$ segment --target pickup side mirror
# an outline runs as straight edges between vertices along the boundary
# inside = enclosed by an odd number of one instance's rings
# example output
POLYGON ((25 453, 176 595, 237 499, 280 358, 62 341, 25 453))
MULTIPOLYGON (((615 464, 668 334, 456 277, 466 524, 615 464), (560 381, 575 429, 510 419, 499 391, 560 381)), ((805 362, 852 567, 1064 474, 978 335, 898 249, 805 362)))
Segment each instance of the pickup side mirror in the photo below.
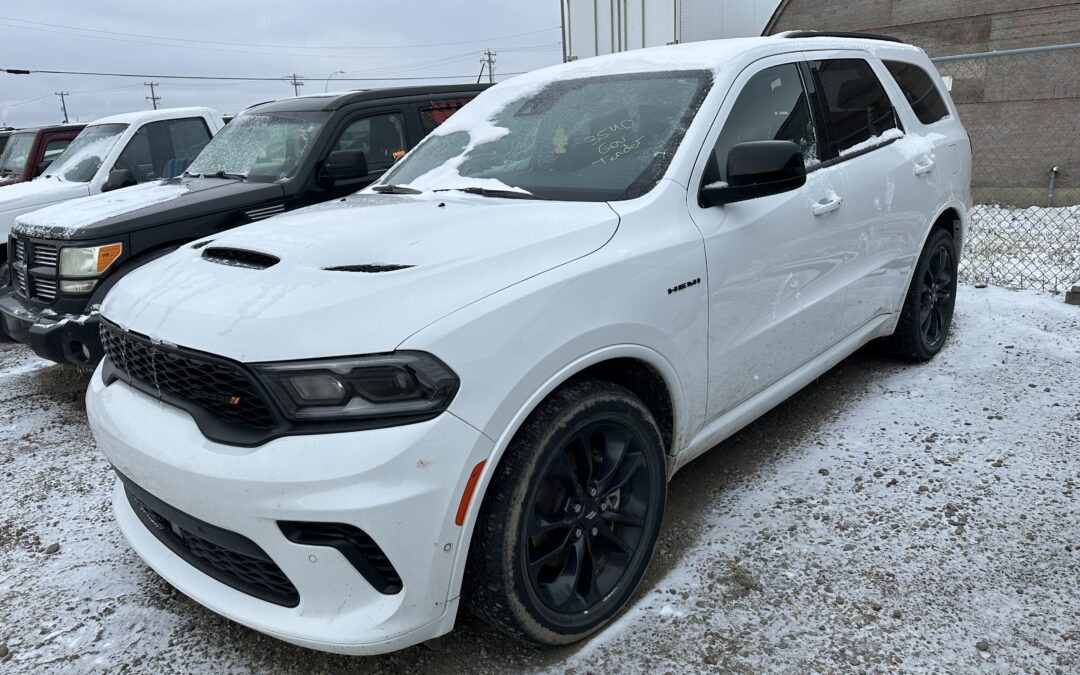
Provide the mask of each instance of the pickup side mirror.
POLYGON ((138 183, 132 171, 128 169, 118 169, 111 171, 108 178, 102 187, 102 192, 107 192, 136 185, 138 183))
POLYGON ((52 160, 44 160, 37 165, 36 170, 35 177, 40 176, 45 172, 52 163, 52 160))
POLYGON ((701 203, 711 206, 716 206, 755 199, 796 190, 806 184, 806 173, 803 155, 798 145, 790 141, 752 141, 738 144, 732 147, 727 158, 727 182, 704 185, 701 190, 701 203))
POLYGON ((320 182, 331 185, 337 182, 365 178, 369 173, 365 153, 361 151, 349 150, 344 150, 331 153, 324 162, 319 173, 320 182))

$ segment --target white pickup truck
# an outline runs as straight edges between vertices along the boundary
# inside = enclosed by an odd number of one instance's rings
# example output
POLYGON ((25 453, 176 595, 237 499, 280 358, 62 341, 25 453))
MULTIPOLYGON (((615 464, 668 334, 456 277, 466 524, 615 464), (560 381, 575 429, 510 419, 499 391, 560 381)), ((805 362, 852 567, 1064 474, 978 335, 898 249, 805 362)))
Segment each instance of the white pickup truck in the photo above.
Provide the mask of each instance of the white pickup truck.
POLYGON ((224 124, 220 114, 210 108, 188 107, 129 113, 102 118, 87 126, 49 168, 46 174, 32 181, 6 187, 0 195, 0 284, 7 283, 7 238, 16 217, 52 204, 109 191, 157 179, 180 175, 224 124))

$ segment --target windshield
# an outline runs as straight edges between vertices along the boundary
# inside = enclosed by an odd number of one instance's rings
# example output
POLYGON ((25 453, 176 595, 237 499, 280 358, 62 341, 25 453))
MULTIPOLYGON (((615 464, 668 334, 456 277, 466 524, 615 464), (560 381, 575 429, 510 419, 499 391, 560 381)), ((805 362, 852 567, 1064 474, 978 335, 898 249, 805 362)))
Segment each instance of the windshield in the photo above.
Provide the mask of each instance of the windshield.
POLYGON ((47 177, 56 176, 71 182, 85 183, 90 181, 97 173, 106 157, 118 141, 128 126, 127 124, 103 124, 88 126, 82 131, 48 169, 47 177))
POLYGON ((8 143, 0 155, 0 178, 11 178, 22 174, 32 148, 35 134, 14 134, 8 139, 8 143))
MULTIPOLYGON (((478 188, 525 191, 538 198, 583 201, 604 201, 636 198, 650 191, 664 174, 674 152, 711 86, 712 78, 708 71, 677 71, 608 76, 550 82, 541 89, 499 106, 488 116, 489 124, 460 129, 453 119, 426 140, 381 182, 425 190, 478 188)), ((483 96, 463 109, 483 104, 483 96)))
POLYGON ((302 161, 331 113, 330 112, 274 112, 242 114, 231 121, 203 150, 187 170, 191 175, 214 175, 220 172, 247 177, 256 180, 277 180, 291 176, 302 161))

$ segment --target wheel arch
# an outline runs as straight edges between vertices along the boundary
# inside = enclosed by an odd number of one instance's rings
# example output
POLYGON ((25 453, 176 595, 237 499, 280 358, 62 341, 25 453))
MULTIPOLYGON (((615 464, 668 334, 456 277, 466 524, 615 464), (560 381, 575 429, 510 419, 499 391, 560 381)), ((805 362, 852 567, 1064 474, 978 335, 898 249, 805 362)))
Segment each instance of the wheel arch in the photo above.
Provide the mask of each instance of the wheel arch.
POLYGON ((510 444, 530 415, 555 392, 573 381, 592 377, 624 386, 639 396, 657 419, 665 445, 669 479, 674 465, 674 457, 684 441, 684 432, 678 429, 685 403, 678 373, 669 361, 656 351, 640 345, 616 345, 603 348, 581 357, 555 373, 521 405, 492 447, 477 481, 461 526, 448 598, 451 602, 460 597, 465 569, 479 512, 495 474, 510 444), (659 406, 659 415, 653 406, 659 406))

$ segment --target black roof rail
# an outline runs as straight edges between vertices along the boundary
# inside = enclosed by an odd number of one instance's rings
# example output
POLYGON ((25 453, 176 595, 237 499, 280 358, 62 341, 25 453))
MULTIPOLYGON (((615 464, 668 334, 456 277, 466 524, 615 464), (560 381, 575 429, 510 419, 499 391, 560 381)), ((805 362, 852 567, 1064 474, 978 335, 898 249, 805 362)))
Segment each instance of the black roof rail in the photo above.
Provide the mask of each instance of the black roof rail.
POLYGON ((862 39, 883 41, 897 43, 906 44, 902 39, 887 35, 858 32, 840 32, 818 31, 793 31, 785 35, 786 38, 801 38, 820 37, 843 38, 862 39))

